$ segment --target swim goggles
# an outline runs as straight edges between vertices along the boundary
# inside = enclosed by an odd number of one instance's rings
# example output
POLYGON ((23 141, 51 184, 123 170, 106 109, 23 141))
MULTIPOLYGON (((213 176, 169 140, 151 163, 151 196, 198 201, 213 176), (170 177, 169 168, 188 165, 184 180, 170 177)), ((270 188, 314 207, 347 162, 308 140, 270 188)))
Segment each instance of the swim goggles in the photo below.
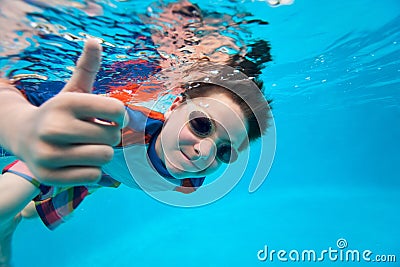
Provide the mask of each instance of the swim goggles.
MULTIPOLYGON (((189 113, 188 120, 189 129, 190 129, 192 133, 201 138, 205 138, 211 136, 215 131, 215 122, 205 113, 199 110, 194 110, 189 113)), ((227 164, 235 161, 238 157, 238 153, 236 149, 234 149, 230 143, 225 141, 217 145, 216 158, 220 161, 227 164)))

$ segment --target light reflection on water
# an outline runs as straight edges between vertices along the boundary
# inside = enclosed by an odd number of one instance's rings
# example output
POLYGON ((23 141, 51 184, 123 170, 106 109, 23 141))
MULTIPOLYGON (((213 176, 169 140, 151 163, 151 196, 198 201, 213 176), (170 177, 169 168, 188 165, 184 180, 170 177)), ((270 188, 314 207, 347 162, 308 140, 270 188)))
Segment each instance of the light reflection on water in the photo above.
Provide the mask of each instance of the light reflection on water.
MULTIPOLYGON (((83 40, 90 36, 96 37, 102 42, 105 54, 104 59, 105 64, 111 63, 117 60, 134 60, 139 58, 166 64, 159 57, 177 58, 177 62, 167 62, 171 65, 175 65, 191 59, 214 58, 220 62, 229 60, 229 56, 235 54, 246 55, 251 34, 245 25, 261 25, 267 23, 260 20, 249 20, 250 14, 236 14, 236 10, 232 5, 229 9, 232 15, 211 11, 201 14, 201 18, 178 16, 173 7, 169 6, 166 12, 166 4, 154 3, 140 13, 138 6, 144 6, 137 1, 121 2, 108 2, 89 7, 73 2, 67 2, 68 6, 62 1, 58 1, 57 9, 33 0, 30 5, 22 1, 15 5, 1 4, 10 10, 9 14, 4 12, 0 17, 3 21, 13 18, 7 23, 13 26, 6 28, 6 23, 2 23, 2 31, 6 38, 2 38, 0 59, 2 70, 7 69, 7 59, 20 65, 12 67, 17 73, 39 71, 39 69, 32 70, 33 65, 42 64, 40 71, 46 73, 48 78, 67 78, 70 74, 69 67, 72 67, 81 48, 83 40), (24 8, 14 10, 19 4, 24 8), (201 49, 196 48, 200 45, 201 49)), ((185 0, 175 8, 179 10, 185 7, 185 0)), ((9 69, 6 76, 16 75, 9 69)))

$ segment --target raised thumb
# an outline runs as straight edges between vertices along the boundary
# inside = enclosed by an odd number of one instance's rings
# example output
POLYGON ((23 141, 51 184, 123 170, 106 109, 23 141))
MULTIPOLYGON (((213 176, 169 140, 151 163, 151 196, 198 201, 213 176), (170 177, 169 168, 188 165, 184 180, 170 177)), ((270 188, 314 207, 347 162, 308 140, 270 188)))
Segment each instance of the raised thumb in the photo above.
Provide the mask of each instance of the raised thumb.
POLYGON ((73 92, 92 93, 92 87, 94 82, 101 63, 101 56, 102 48, 99 42, 95 38, 91 38, 86 40, 84 48, 82 53, 80 57, 77 62, 75 69, 71 78, 62 90, 61 92, 73 92))

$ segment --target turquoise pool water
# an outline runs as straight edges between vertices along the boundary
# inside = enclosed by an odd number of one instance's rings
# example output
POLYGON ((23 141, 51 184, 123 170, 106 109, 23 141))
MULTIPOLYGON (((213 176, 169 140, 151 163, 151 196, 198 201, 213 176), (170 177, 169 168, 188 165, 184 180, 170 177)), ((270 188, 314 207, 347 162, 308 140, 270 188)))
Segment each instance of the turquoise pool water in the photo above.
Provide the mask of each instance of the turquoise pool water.
MULTIPOLYGON (((225 197, 214 203, 203 207, 188 209, 172 207, 158 202, 141 192, 122 187, 117 190, 101 190, 83 202, 74 218, 54 232, 50 232, 38 221, 23 221, 15 234, 14 266, 258 266, 283 266, 296 264, 300 266, 398 266, 400 259, 400 168, 400 92, 400 3, 396 0, 317 1, 297 0, 293 5, 272 8, 262 1, 203 1, 197 2, 202 9, 232 12, 233 7, 253 13, 254 18, 269 21, 269 26, 249 25, 254 37, 270 41, 273 61, 268 63, 262 75, 267 91, 274 100, 274 116, 277 133, 277 148, 272 168, 264 184, 254 193, 248 194, 249 177, 243 177, 237 186, 225 197), (360 261, 345 261, 348 250, 360 252, 360 261), (316 261, 301 259, 302 252, 312 250, 316 252, 316 261), (396 258, 396 262, 374 262, 376 255, 387 261, 396 258), (296 250, 301 256, 295 263, 296 250)), ((110 23, 123 12, 143 12, 148 4, 135 1, 102 1, 110 23)), ((80 12, 71 9, 69 21, 61 19, 56 24, 68 24, 68 32, 79 33, 81 23, 85 22, 80 12)), ((61 61, 52 63, 53 68, 60 68, 48 77, 69 76, 61 61)), ((40 43, 52 50, 62 38, 40 43)), ((102 36, 113 44, 114 34, 111 28, 102 36)), ((84 24, 93 35, 98 34, 98 27, 84 24)), ((50 53, 37 56, 51 60, 50 53)), ((13 68, 28 68, 23 62, 13 68)), ((122 43, 127 36, 120 35, 117 40, 122 43)), ((37 46, 36 38, 28 40, 37 46)), ((68 47, 73 51, 79 51, 78 47, 68 47)), ((65 65, 74 65, 72 60, 65 65)))

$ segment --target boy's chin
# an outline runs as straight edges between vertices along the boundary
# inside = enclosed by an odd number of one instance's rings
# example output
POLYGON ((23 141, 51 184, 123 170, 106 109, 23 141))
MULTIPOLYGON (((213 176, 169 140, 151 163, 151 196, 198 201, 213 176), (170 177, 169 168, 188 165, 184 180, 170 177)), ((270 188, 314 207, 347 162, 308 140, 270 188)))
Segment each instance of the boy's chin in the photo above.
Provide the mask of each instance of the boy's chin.
POLYGON ((179 179, 192 178, 203 177, 205 176, 204 171, 198 172, 199 171, 193 172, 187 171, 177 168, 173 166, 167 166, 167 169, 168 171, 174 178, 179 179))

